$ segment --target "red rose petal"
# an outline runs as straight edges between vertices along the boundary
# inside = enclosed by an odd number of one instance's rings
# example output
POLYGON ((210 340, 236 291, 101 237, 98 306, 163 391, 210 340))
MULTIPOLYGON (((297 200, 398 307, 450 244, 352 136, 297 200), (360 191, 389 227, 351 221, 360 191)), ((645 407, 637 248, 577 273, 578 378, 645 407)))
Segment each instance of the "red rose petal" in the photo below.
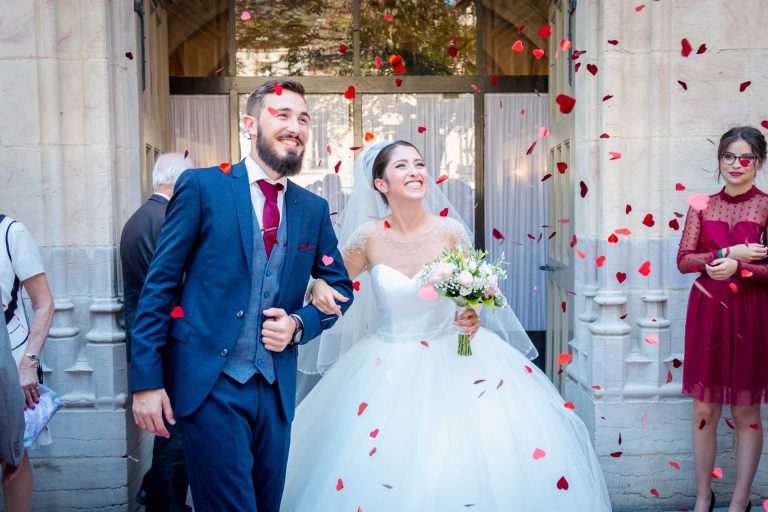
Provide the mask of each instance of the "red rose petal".
POLYGON ((376 55, 374 61, 375 68, 377 69, 377 70, 381 68, 382 62, 381 57, 378 55, 376 55))
POLYGON ((582 181, 580 181, 580 195, 583 199, 587 194, 588 192, 588 188, 586 184, 582 181))
POLYGON ((340 161, 339 161, 335 164, 334 169, 335 173, 337 174, 339 173, 340 167, 342 163, 341 159, 340 161))
POLYGON ((562 405, 566 408, 573 410, 575 409, 575 405, 574 403, 569 401, 570 402, 566 402, 562 405))
POLYGON ((741 272, 741 275, 743 278, 747 278, 753 276, 753 272, 747 269, 743 269, 741 272))
POLYGON ((534 56, 537 60, 542 58, 545 54, 545 51, 541 49, 537 48, 532 51, 533 56, 534 56))
POLYGON ((598 67, 595 65, 590 63, 586 65, 588 71, 595 77, 598 72, 598 67))
POLYGON ((436 184, 440 184, 449 179, 450 178, 446 175, 440 175, 436 181, 436 184))
POLYGON ((538 34, 540 36, 544 38, 547 38, 551 36, 551 27, 548 23, 539 29, 538 34))
POLYGON ((343 484, 342 479, 338 479, 337 483, 336 488, 337 491, 341 491, 344 487, 343 484))
POLYGON ((125 52, 125 56, 130 60, 133 60, 133 56, 132 52, 128 51, 129 52, 125 52))
POLYGON ((625 208, 625 213, 628 214, 632 211, 632 206, 629 204, 627 204, 625 208))
POLYGON ((617 152, 609 151, 610 159, 611 160, 616 160, 621 158, 621 153, 617 152))
POLYGON ((184 155, 184 157, 182 158, 186 159, 189 155, 189 151, 187 150, 185 150, 184 155))
POLYGON ((657 489, 653 488, 650 491, 651 494, 656 497, 660 497, 660 495, 657 489))
POLYGON ((668 464, 673 468, 676 470, 680 470, 680 464, 675 461, 669 461, 668 464))
POLYGON ((733 293, 737 293, 738 292, 738 288, 736 284, 734 283, 729 283, 729 288, 733 293))
POLYGON ((638 270, 639 273, 646 277, 650 274, 651 270, 651 262, 649 261, 645 261, 638 270))
POLYGON ((610 135, 606 133, 602 133, 599 137, 599 138, 606 139, 610 138, 610 135))
POLYGON ((353 288, 355 291, 359 291, 361 285, 359 281, 354 281, 352 284, 353 288))
POLYGON ((614 97, 614 95, 608 94, 610 95, 605 95, 602 99, 603 103, 604 102, 614 97))
POLYGON ((683 363, 682 361, 676 358, 674 358, 672 362, 674 368, 679 368, 683 363))
POLYGON ((666 378, 666 382, 667 384, 671 383, 673 379, 673 375, 672 375, 671 371, 668 370, 667 376, 666 378))
POLYGON ((362 402, 359 406, 357 414, 359 416, 363 414, 366 409, 367 409, 368 405, 366 402, 362 402))
POLYGON ((760 430, 761 427, 760 426, 758 423, 752 423, 754 424, 750 424, 750 428, 756 430, 760 430))
POLYGON ((626 280, 627 274, 622 272, 617 272, 616 274, 616 278, 619 283, 620 284, 624 282, 626 280))
POLYGON ((177 305, 171 310, 170 315, 171 317, 175 319, 179 319, 184 317, 184 312, 182 308, 182 307, 177 305))
POLYGON ((723 418, 727 425, 730 429, 735 429, 735 425, 727 418, 723 418))
POLYGON ((429 348, 429 343, 427 341, 423 340, 419 342, 421 343, 420 344, 424 346, 425 347, 429 348))
POLYGON ((658 335, 654 334, 652 334, 644 338, 645 342, 651 345, 658 345, 659 343, 659 339, 658 335))
POLYGON ((677 191, 682 191, 686 190, 686 187, 682 184, 678 182, 677 184, 676 182, 675 189, 677 191))
POLYGON ((647 213, 642 222, 642 223, 648 227, 652 227, 656 224, 653 218, 653 215, 649 213, 648 215, 647 213))
POLYGON ((614 234, 613 233, 608 237, 607 241, 614 244, 619 242, 619 241, 618 237, 614 234))
POLYGON ((681 80, 678 80, 678 82, 684 90, 688 90, 688 88, 687 83, 681 80))
POLYGON ((619 451, 615 452, 610 453, 610 456, 614 458, 618 458, 622 456, 620 455, 623 455, 623 452, 619 451))
POLYGON ((680 229, 679 223, 677 219, 671 219, 668 224, 670 228, 676 231, 680 229))
POLYGON ((531 374, 533 372, 532 368, 527 365, 524 365, 525 368, 528 373, 531 374))
POLYGON ((556 98, 556 102, 559 106, 561 114, 566 114, 570 113, 573 109, 575 105, 576 100, 572 97, 564 94, 559 94, 556 98))
POLYGON ((418 133, 424 133, 426 131, 426 127, 422 126, 419 126, 417 129, 418 133))
POLYGON ((704 43, 702 43, 697 50, 696 54, 699 55, 705 53, 707 50, 706 44, 704 43))
POLYGON ((517 40, 512 46, 512 50, 519 53, 520 52, 524 51, 524 46, 522 41, 521 40, 517 40))
POLYGON ((614 39, 610 39, 612 40, 607 40, 608 43, 615 46, 618 45, 619 41, 614 39))
POLYGON ((635 10, 637 12, 639 12, 643 10, 645 6, 645 4, 641 4, 637 6, 636 5, 635 10))
POLYGON ((505 239, 504 235, 498 230, 499 229, 493 228, 492 232, 492 236, 496 239, 501 241, 505 240, 505 239))
POLYGON ((717 479, 722 478, 723 474, 722 469, 718 467, 717 467, 711 472, 712 477, 717 479))
POLYGON ((379 429, 377 428, 375 429, 369 433, 369 437, 372 439, 374 439, 378 436, 379 432, 379 429))
POLYGON ((532 456, 534 460, 538 460, 545 457, 546 456, 546 452, 540 448, 536 448, 534 451, 532 456))
POLYGON ((623 235, 626 236, 631 235, 631 230, 627 228, 619 228, 615 230, 615 233, 619 235, 623 235))
POLYGON ((490 81, 491 85, 495 86, 499 84, 499 79, 498 75, 492 75, 490 81))
POLYGON ((562 353, 557 356, 557 361, 559 365, 564 365, 570 363, 573 359, 573 358, 572 354, 568 353, 562 353))
POLYGON ((740 92, 744 92, 751 84, 751 81, 747 81, 742 83, 741 83, 739 88, 740 92))
POLYGON ((552 174, 550 173, 548 173, 544 175, 540 181, 543 182, 551 178, 552 176, 552 174))
POLYGON ((398 78, 395 81, 397 87, 400 87, 402 85, 403 81, 402 79, 398 78))
POLYGON ((682 56, 687 58, 690 54, 692 52, 692 48, 689 42, 685 37, 681 41, 681 54, 682 56))
POLYGON ((272 107, 268 107, 267 109, 271 116, 277 116, 279 113, 280 112, 276 109, 272 107))
POLYGON ((225 162, 226 163, 221 163, 219 166, 222 171, 226 174, 229 174, 231 171, 231 163, 225 162))
POLYGON ((573 247, 576 245, 577 245, 577 237, 574 233, 574 235, 572 235, 572 238, 570 246, 573 247))
POLYGON ((439 215, 442 217, 447 217, 449 212, 449 209, 447 208, 445 208, 439 212, 439 215))
POLYGON ((339 52, 343 54, 344 53, 348 50, 348 46, 345 44, 340 44, 339 47, 339 52))
POLYGON ((596 263, 597 267, 601 267, 603 266, 606 259, 607 258, 603 255, 604 256, 600 256, 596 259, 596 263))
POLYGON ((345 90, 344 97, 349 100, 350 100, 354 99, 356 94, 354 86, 350 85, 346 91, 345 90))
POLYGON ((586 254, 580 250, 579 249, 575 249, 576 254, 582 259, 584 259, 586 258, 586 254))
POLYGON ((560 174, 564 174, 568 167, 568 166, 566 162, 557 162, 556 167, 557 165, 557 169, 560 174))
POLYGON ((558 480, 557 485, 557 489, 564 490, 568 490, 569 486, 567 479, 563 476, 558 480))
POLYGON ((447 50, 450 57, 455 58, 457 57, 459 49, 452 45, 448 47, 448 50, 447 50))

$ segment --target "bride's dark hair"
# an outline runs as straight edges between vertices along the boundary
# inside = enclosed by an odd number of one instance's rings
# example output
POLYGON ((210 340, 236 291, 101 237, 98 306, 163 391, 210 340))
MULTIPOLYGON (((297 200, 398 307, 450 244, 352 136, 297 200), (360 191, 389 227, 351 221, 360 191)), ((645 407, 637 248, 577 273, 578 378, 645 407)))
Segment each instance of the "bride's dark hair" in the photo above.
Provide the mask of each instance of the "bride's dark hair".
MULTIPOLYGON (((403 140, 397 140, 381 149, 373 161, 372 170, 372 185, 376 190, 375 181, 377 179, 381 179, 386 181, 385 175, 385 170, 390 160, 391 153, 399 146, 406 146, 411 147, 417 151, 421 156, 421 153, 417 147, 411 143, 403 140)), ((388 201, 385 195, 379 191, 380 196, 386 205, 388 206, 388 201)))

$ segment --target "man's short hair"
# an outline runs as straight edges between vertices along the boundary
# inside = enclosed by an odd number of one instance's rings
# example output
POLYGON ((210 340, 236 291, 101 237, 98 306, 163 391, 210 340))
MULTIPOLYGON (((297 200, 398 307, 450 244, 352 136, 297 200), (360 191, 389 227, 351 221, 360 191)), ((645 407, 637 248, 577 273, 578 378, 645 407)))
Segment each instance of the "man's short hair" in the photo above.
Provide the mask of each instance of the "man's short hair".
POLYGON ((193 167, 192 160, 180 153, 166 153, 160 155, 155 163, 152 174, 152 184, 155 189, 162 185, 175 185, 176 181, 183 171, 193 167))
POLYGON ((255 90, 251 94, 248 99, 246 111, 247 115, 256 117, 260 114, 263 104, 263 98, 267 95, 275 92, 274 86, 279 85, 284 90, 295 92, 304 98, 305 92, 304 86, 298 82, 289 80, 270 80, 265 82, 255 90))

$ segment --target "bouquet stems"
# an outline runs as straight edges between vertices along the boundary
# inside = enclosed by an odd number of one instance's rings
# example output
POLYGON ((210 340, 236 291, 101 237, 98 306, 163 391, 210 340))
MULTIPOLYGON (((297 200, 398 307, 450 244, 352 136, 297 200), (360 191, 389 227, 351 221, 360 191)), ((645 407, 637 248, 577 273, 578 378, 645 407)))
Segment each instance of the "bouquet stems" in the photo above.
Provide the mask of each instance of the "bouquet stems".
POLYGON ((470 344, 470 335, 461 333, 463 334, 459 334, 459 341, 457 353, 460 356, 471 356, 472 352, 470 344))

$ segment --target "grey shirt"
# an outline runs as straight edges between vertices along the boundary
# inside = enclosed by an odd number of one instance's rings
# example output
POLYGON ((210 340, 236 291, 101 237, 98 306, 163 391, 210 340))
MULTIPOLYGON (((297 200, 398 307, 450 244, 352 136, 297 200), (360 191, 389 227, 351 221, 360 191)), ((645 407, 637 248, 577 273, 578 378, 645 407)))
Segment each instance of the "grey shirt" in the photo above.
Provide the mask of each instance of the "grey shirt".
POLYGON ((20 384, 16 364, 11 352, 11 345, 7 329, 4 325, 0 327, 0 460, 16 466, 22 462, 24 454, 23 442, 25 425, 24 414, 24 397, 20 384))

